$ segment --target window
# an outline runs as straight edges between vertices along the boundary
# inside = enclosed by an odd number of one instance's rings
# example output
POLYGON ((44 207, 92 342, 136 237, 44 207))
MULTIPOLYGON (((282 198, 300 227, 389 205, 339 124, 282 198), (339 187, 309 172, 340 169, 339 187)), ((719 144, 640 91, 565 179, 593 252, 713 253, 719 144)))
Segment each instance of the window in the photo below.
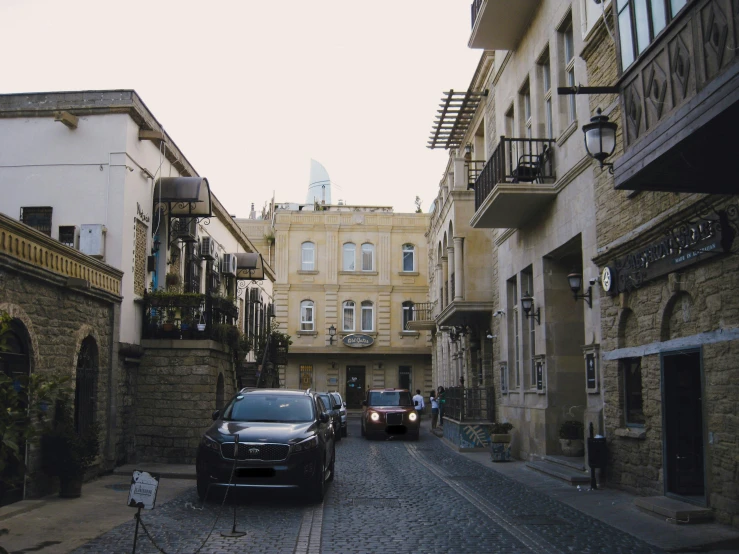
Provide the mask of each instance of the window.
POLYGON ((642 383, 641 358, 628 358, 620 360, 623 374, 624 400, 624 417, 626 426, 644 426, 645 420, 643 411, 642 392, 642 383))
POLYGON ((402 252, 403 260, 402 258, 404 272, 411 272, 415 271, 415 246, 411 244, 404 244, 402 248, 402 252))
POLYGON ((300 325, 300 331, 314 331, 314 305, 313 301, 305 300, 301 302, 300 325))
POLYGON ((531 103, 530 80, 527 78, 519 93, 520 97, 520 107, 523 114, 523 119, 521 123, 523 128, 522 131, 524 136, 528 138, 532 138, 532 126, 531 103))
POLYGON ((74 425, 76 434, 82 434, 88 431, 95 421, 97 390, 98 362, 98 350, 97 345, 93 337, 88 336, 83 340, 78 353, 75 384, 74 417, 74 425))
MULTIPOLYGON (((528 365, 530 368, 530 379, 529 386, 534 388, 537 384, 537 373, 535 359, 535 321, 533 318, 525 317, 522 320, 522 326, 525 334, 524 339, 524 351, 523 355, 524 361, 524 366, 528 365)), ((531 266, 522 272, 521 277, 521 290, 533 291, 533 275, 531 266)))
POLYGON ((687 0, 617 0, 618 21, 622 68, 627 69, 687 3, 687 0))
POLYGON ((351 272, 355 271, 355 255, 356 249, 355 244, 351 243, 347 243, 343 245, 343 271, 347 271, 351 272))
POLYGON ((374 245, 369 243, 365 243, 361 245, 362 259, 362 271, 374 271, 374 245))
POLYGON ((552 101, 551 78, 551 73, 549 48, 546 48, 544 52, 538 61, 540 84, 543 101, 543 110, 544 130, 546 138, 553 138, 553 120, 552 101))
POLYGON ((511 381, 517 389, 520 385, 520 337, 518 295, 518 288, 516 278, 514 277, 508 281, 507 287, 508 289, 508 329, 509 343, 508 347, 509 353, 509 360, 513 360, 508 366, 510 371, 514 373, 514 378, 509 380, 509 384, 511 381))
POLYGON ((343 331, 355 331, 355 302, 351 301, 347 301, 343 303, 343 331))
POLYGON ((76 248, 76 226, 59 226, 59 242, 63 244, 72 248, 76 248))
POLYGON ((408 323, 413 321, 414 303, 411 301, 407 301, 402 303, 402 330, 404 331, 408 330, 408 323))
POLYGON ((301 270, 306 271, 315 271, 315 245, 311 242, 304 242, 301 246, 301 270))
POLYGON ((52 207, 21 207, 20 221, 25 224, 49 236, 51 236, 52 207))
POLYGON ((370 301, 363 301, 361 304, 361 331, 373 331, 373 303, 370 301))
MULTIPOLYGON (((570 13, 560 33, 561 34, 562 44, 564 55, 564 66, 565 82, 566 86, 572 87, 576 85, 574 65, 575 63, 574 40, 573 26, 570 13)), ((572 123, 576 118, 576 100, 575 95, 567 95, 567 107, 568 123, 572 123)))

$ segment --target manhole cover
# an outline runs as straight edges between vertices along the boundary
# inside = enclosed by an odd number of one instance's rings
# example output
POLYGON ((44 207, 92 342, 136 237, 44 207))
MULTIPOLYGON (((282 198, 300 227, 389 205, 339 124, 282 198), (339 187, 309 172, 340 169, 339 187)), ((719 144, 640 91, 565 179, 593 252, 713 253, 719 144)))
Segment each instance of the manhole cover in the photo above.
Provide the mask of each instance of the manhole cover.
POLYGON ((513 524, 520 525, 570 525, 570 523, 556 516, 538 515, 521 515, 511 519, 513 519, 513 524))
POLYGON ((105 488, 111 489, 117 491, 130 491, 130 484, 128 483, 117 483, 115 484, 105 485, 105 488))
POLYGON ((362 507, 381 507, 385 508, 400 507, 400 503, 399 499, 395 498, 355 498, 351 500, 353 506, 362 507))

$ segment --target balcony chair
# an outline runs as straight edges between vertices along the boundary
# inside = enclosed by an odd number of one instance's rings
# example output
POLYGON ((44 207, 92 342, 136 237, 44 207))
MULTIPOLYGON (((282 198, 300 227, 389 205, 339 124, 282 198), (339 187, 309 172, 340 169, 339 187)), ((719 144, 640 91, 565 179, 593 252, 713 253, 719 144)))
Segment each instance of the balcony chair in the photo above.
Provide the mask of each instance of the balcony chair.
POLYGON ((518 159, 517 166, 512 173, 514 183, 523 182, 542 182, 544 172, 552 150, 545 144, 540 154, 523 154, 518 159))

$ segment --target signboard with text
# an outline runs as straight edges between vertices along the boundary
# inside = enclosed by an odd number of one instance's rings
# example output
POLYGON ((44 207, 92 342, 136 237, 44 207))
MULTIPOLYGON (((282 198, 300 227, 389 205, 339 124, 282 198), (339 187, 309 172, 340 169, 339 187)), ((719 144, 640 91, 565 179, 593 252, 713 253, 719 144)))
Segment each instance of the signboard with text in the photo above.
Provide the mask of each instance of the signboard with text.
POLYGON ((128 506, 137 508, 141 508, 150 510, 154 508, 158 486, 160 478, 159 474, 150 473, 145 471, 134 470, 132 477, 128 501, 128 506))
POLYGON ((362 348, 371 346, 374 342, 374 338, 370 335, 362 334, 355 333, 344 336, 342 341, 346 346, 354 348, 362 348))

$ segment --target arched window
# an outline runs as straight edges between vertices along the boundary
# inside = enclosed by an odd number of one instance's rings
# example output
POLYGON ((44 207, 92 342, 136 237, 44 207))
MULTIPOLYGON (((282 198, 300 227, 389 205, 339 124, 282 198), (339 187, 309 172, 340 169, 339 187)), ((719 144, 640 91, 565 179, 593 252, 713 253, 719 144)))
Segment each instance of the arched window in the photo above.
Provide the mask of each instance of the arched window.
POLYGON ((314 316, 314 302, 309 300, 305 300, 301 302, 300 323, 300 331, 313 331, 315 327, 314 316))
POLYGON ((95 421, 96 402, 97 398, 98 352, 97 344, 93 337, 89 336, 83 340, 78 354, 77 363, 75 391, 75 408, 74 419, 75 429, 78 434, 84 434, 95 421))
POLYGON ((343 304, 343 331, 355 331, 355 301, 345 301, 343 304))
POLYGON ((410 301, 406 301, 402 303, 402 330, 404 331, 408 330, 408 323, 413 321, 414 302, 410 301))
POLYGON ((301 270, 306 271, 315 271, 315 247, 314 243, 310 242, 304 242, 301 246, 301 270))
POLYGON ((374 271, 374 245, 370 243, 365 243, 361 245, 362 259, 362 271, 374 271))
POLYGON ((415 246, 411 244, 404 244, 402 248, 402 271, 407 272, 411 272, 415 271, 415 246))
POLYGON ((374 309, 372 301, 363 301, 361 304, 361 331, 373 331, 374 329, 373 323, 374 319, 373 315, 374 309))
POLYGON ((355 256, 356 248, 355 244, 351 243, 345 243, 343 246, 343 271, 355 271, 355 256))

